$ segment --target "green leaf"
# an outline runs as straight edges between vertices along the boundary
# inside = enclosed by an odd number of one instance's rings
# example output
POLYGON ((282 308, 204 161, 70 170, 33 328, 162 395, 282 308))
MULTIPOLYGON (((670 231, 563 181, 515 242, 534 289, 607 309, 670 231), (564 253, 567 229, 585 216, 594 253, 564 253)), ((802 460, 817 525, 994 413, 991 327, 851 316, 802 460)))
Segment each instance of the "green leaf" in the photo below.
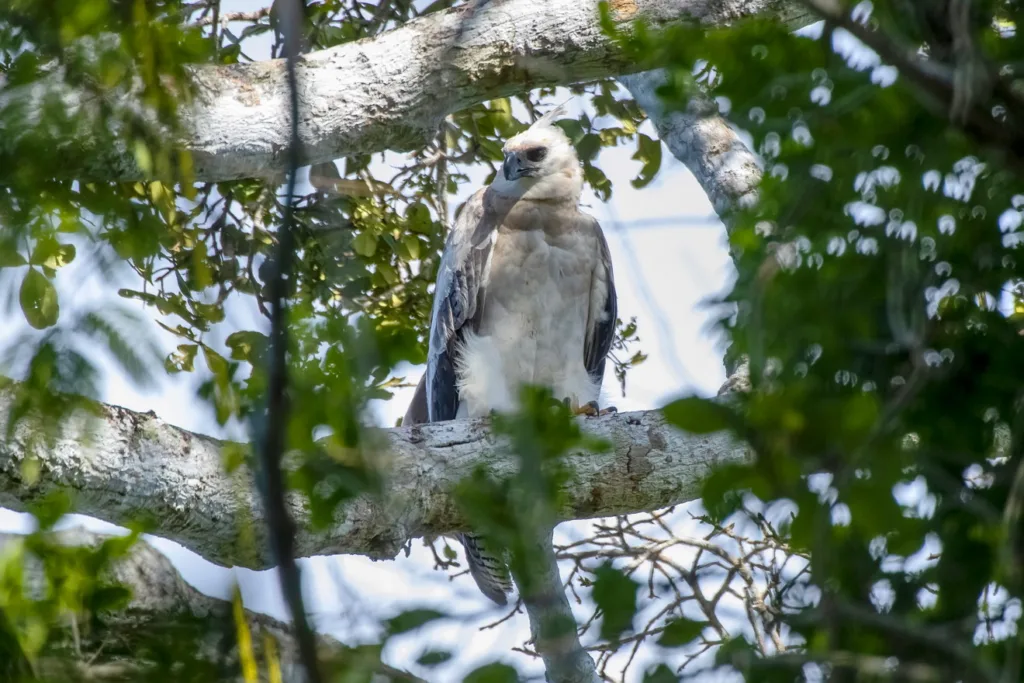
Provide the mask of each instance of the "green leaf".
POLYGON ((582 136, 576 144, 577 154, 582 161, 592 161, 597 155, 601 148, 601 139, 597 134, 591 133, 582 136))
POLYGON ((231 359, 252 362, 258 359, 268 345, 268 336, 258 332, 249 330, 240 330, 229 335, 225 340, 225 344, 231 351, 231 359))
POLYGON ((352 243, 353 250, 359 255, 367 258, 371 257, 376 253, 378 241, 376 236, 366 230, 358 234, 355 238, 352 243))
POLYGON ((512 667, 505 664, 497 663, 493 663, 478 668, 471 672, 463 679, 464 683, 516 683, 519 679, 518 672, 512 667))
POLYGON ((221 460, 226 472, 229 474, 233 472, 247 460, 249 446, 246 444, 240 444, 232 442, 226 442, 221 449, 221 460))
POLYGON ((225 358, 207 345, 203 344, 202 347, 204 358, 209 369, 217 378, 227 378, 228 370, 228 363, 225 358))
POLYGON ((13 243, 4 242, 0 244, 0 268, 22 266, 27 264, 26 260, 17 250, 13 243))
POLYGON ((735 414, 727 407, 712 400, 696 397, 686 397, 675 401, 665 406, 662 410, 667 421, 673 425, 694 434, 708 434, 727 429, 735 424, 736 420, 735 414))
POLYGON ((59 315, 59 307, 57 293, 51 281, 34 268, 30 268, 22 281, 19 294, 19 299, 22 310, 28 323, 36 329, 43 329, 53 326, 57 322, 59 315))
POLYGON ((416 662, 422 666, 435 666, 448 661, 452 658, 452 654, 448 651, 434 650, 429 650, 420 655, 416 662))
POLYGON ((635 188, 642 188, 648 185, 654 178, 660 168, 662 157, 662 146, 660 140, 655 140, 642 133, 637 133, 638 149, 631 159, 642 161, 643 165, 638 176, 630 182, 635 188))
POLYGON ((390 263, 385 262, 376 264, 378 273, 384 278, 388 286, 396 286, 400 280, 398 273, 390 263))
POLYGON ((418 260, 420 257, 420 240, 411 234, 405 234, 402 239, 402 243, 406 249, 411 260, 418 260))
POLYGON ((71 511, 72 503, 71 499, 67 492, 58 490, 49 493, 30 505, 28 511, 37 519, 40 530, 47 530, 51 528, 65 515, 71 511))
POLYGON ((708 623, 703 621, 694 621, 684 617, 680 617, 668 623, 657 642, 657 644, 663 647, 677 647, 686 645, 690 643, 701 634, 708 623))
POLYGON ((176 373, 184 371, 190 372, 194 370, 194 362, 198 349, 198 344, 182 344, 177 346, 176 351, 169 354, 164 363, 164 367, 168 373, 176 373))
POLYGON ((656 668, 650 671, 646 672, 643 679, 643 683, 678 683, 679 678, 669 667, 664 664, 659 664, 656 668))
POLYGON ((705 479, 701 491, 701 498, 706 510, 713 519, 723 521, 742 506, 744 490, 749 490, 756 495, 763 498, 770 498, 771 491, 766 481, 749 463, 727 463, 715 467, 705 479))
POLYGON ((423 203, 417 203, 409 206, 405 213, 407 228, 411 231, 419 234, 428 235, 432 234, 433 228, 433 224, 429 210, 423 203))
POLYGON ((734 666, 742 671, 745 667, 742 665, 753 658, 753 647, 741 636, 729 640, 720 646, 715 654, 714 661, 717 666, 728 665, 734 666))
POLYGON ((132 594, 130 590, 122 586, 115 585, 97 589, 91 596, 90 606, 93 611, 114 611, 123 609, 131 602, 132 594))
POLYGON ((76 247, 72 244, 60 244, 52 237, 48 236, 38 239, 29 260, 29 264, 57 269, 72 262, 76 255, 76 247))
POLYGON ((592 596, 603 614, 600 633, 601 638, 608 640, 615 640, 625 631, 632 628, 633 618, 636 612, 638 584, 608 563, 596 570, 592 596))
POLYGON ((561 128, 572 143, 577 143, 584 135, 584 131, 580 122, 575 119, 562 119, 555 122, 555 124, 561 128))
POLYGON ((425 609, 415 609, 404 612, 386 621, 389 632, 392 636, 417 629, 430 622, 448 617, 437 610, 425 609))

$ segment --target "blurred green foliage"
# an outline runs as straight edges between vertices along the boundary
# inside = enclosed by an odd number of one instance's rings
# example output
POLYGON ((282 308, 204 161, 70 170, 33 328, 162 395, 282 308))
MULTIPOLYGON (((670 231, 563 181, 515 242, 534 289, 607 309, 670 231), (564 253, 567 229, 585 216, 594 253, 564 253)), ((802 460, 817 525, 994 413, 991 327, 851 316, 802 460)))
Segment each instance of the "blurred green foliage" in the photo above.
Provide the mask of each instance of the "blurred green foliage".
POLYGON ((853 43, 841 25, 902 51, 926 42, 922 68, 955 72, 967 49, 974 49, 1007 90, 982 92, 979 106, 997 127, 1019 121, 1020 104, 1004 92, 1021 92, 1019 10, 1017 3, 973 3, 980 17, 965 25, 949 21, 945 2, 892 2, 847 7, 845 24, 826 23, 820 32, 799 36, 772 22, 756 21, 709 33, 688 27, 619 37, 640 61, 671 66, 662 94, 668 107, 683 107, 695 87, 716 98, 734 126, 748 132, 765 165, 758 206, 726 216, 739 278, 728 300, 737 306, 729 358, 748 357, 753 389, 731 408, 701 399, 683 399, 665 407, 668 420, 697 433, 728 429, 751 443, 758 457, 750 466, 729 465, 711 477, 704 488, 704 505, 721 520, 739 520, 745 492, 766 501, 787 500, 796 504, 786 529, 792 550, 811 556, 810 597, 772 606, 789 631, 787 654, 764 659, 742 638, 719 650, 718 661, 752 681, 815 680, 1021 680, 1020 600, 1021 584, 1021 374, 1024 370, 1021 211, 1024 206, 1019 161, 980 130, 954 126, 942 101, 908 77, 863 57, 847 59, 833 48, 853 43), (976 43, 953 49, 950 34, 961 27, 976 43))
MULTIPOLYGON (((753 391, 728 403, 686 397, 664 408, 668 421, 695 434, 729 430, 753 445, 756 461, 720 469, 706 481, 703 500, 711 519, 730 525, 745 516, 750 499, 793 505, 784 530, 789 551, 812 558, 804 581, 767 608, 784 627, 786 651, 769 658, 741 633, 719 645, 709 666, 740 670, 747 680, 1021 680, 1022 506, 1021 412, 1024 200, 1019 160, 980 128, 950 122, 948 103, 877 63, 846 59, 833 48, 849 36, 831 22, 817 35, 797 36, 771 21, 746 21, 723 31, 681 27, 617 36, 639 65, 667 66, 666 106, 682 108, 698 88, 717 99, 729 121, 748 133, 766 165, 757 206, 725 215, 737 270, 729 359, 749 358, 753 391)), ((273 56, 282 50, 275 6, 246 20, 244 29, 217 25, 212 4, 148 1, 25 2, 0 5, 0 69, 4 88, 38 87, 34 108, 14 106, 0 97, 0 277, 29 328, 9 342, 4 366, 19 375, 7 438, 17 422, 31 419, 45 438, 55 438, 63 416, 94 407, 100 379, 90 344, 108 352, 140 384, 159 375, 160 353, 135 313, 140 301, 175 342, 163 371, 201 373, 200 394, 221 424, 246 417, 265 396, 265 323, 237 326, 229 315, 238 305, 266 314, 266 291, 285 203, 276 178, 197 183, 187 155, 171 144, 181 102, 188 103, 188 65, 247 61, 246 39, 268 34, 273 56), (66 168, 102 169, 116 149, 128 149, 147 180, 127 183, 66 177, 66 168), (79 286, 85 262, 122 301, 65 301, 79 286)), ((311 167, 308 193, 294 199, 296 247, 292 272, 289 448, 299 455, 288 484, 303 494, 316 526, 336 523, 341 502, 382 487, 362 426, 370 399, 387 399, 405 380, 395 368, 423 362, 432 285, 449 218, 449 197, 463 190, 475 165, 496 174, 502 141, 528 124, 512 112, 516 101, 532 116, 549 89, 469 107, 447 118, 433 137, 381 178, 365 154, 311 167)), ((82 662, 144 656, 155 668, 174 661, 183 680, 239 674, 244 657, 221 672, 196 656, 195 640, 221 630, 228 648, 246 633, 231 620, 183 623, 172 638, 142 629, 121 651, 84 636, 70 648, 69 618, 81 628, 124 606, 127 595, 104 578, 106 568, 126 553, 135 536, 87 548, 62 548, 47 533, 75 501, 53 499, 36 506, 42 529, 0 557, 0 674, 7 679, 75 680, 82 662), (41 563, 42 588, 27 590, 27 556, 41 563)), ((572 449, 593 448, 553 396, 530 389, 521 414, 495 417, 493 426, 522 456, 519 477, 501 482, 480 471, 458 491, 470 521, 511 553, 512 571, 528 593, 533 536, 553 519, 563 481, 558 462, 572 449)), ((930 60, 952 74, 979 55, 1000 86, 970 95, 998 126, 1019 121, 1020 11, 1017 3, 975 2, 966 29, 974 43, 955 42, 946 4, 890 1, 858 6, 851 22, 913 55, 923 41, 930 60)), ((588 186, 605 201, 614 189, 597 162, 601 148, 630 143, 641 166, 634 187, 649 185, 662 167, 662 145, 637 130, 644 114, 610 80, 572 87, 599 114, 560 122, 580 153, 588 186)), ((457 3, 442 0, 418 9, 410 0, 374 3, 308 2, 303 39, 308 51, 357 40, 457 3)), ((634 638, 642 588, 621 565, 608 561, 582 580, 600 614, 599 641, 614 647, 634 638)), ((657 631, 658 653, 691 651, 710 624, 670 604, 657 631)), ((335 661, 337 676, 362 681, 381 671, 381 644, 345 650, 335 661)), ((635 321, 620 322, 615 361, 617 378, 642 361, 635 321)), ((432 610, 412 608, 382 625, 383 641, 448 618, 432 610)), ((515 668, 491 663, 469 674, 468 681, 517 680, 515 668)), ((677 680, 681 674, 668 654, 648 667, 644 681, 677 680)), ((441 668, 453 653, 428 648, 418 664, 441 668)), ((247 452, 227 449, 229 470, 246 462, 247 452)), ((31 457, 21 473, 31 482, 31 457)))

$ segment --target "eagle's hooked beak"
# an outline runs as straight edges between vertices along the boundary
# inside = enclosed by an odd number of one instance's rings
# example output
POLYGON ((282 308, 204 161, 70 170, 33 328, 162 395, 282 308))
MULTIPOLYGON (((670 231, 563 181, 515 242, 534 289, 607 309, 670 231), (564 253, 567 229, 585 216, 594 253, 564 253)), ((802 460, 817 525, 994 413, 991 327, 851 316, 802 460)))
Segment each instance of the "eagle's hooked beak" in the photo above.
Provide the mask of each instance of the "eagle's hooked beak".
POLYGON ((525 176, 529 175, 528 169, 524 168, 516 151, 510 151, 505 154, 503 165, 503 172, 504 176, 507 181, 513 181, 525 176))

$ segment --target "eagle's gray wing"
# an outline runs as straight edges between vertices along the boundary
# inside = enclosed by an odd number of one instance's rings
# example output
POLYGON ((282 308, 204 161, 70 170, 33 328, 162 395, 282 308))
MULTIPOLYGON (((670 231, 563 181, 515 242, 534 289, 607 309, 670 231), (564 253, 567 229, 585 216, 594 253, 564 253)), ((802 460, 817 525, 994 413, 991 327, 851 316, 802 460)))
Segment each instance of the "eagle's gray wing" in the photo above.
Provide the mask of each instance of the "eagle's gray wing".
POLYGON ((459 397, 456 383, 455 354, 464 330, 474 330, 478 321, 487 285, 493 248, 497 235, 497 222, 494 216, 486 210, 486 188, 477 192, 466 202, 448 237, 438 269, 431 321, 426 376, 426 396, 428 421, 433 422, 455 419, 459 406, 459 397))
POLYGON ((584 348, 584 361, 588 374, 594 382, 600 385, 603 379, 607 355, 610 350, 614 338, 617 315, 617 297, 609 248, 602 230, 597 220, 590 216, 580 213, 580 220, 589 222, 597 237, 599 245, 598 258, 592 278, 591 287, 591 299, 584 348))
MULTIPOLYGON (((424 394, 427 421, 434 422, 455 419, 459 408, 459 396, 456 378, 456 355, 464 330, 475 330, 481 313, 500 218, 487 209, 486 187, 474 194, 465 204, 448 237, 438 270, 429 336, 429 345, 424 394)), ((484 595, 502 606, 507 603, 506 595, 512 590, 511 578, 503 553, 489 550, 486 538, 473 534, 461 534, 460 539, 464 547, 471 574, 484 595)), ((415 401, 408 411, 411 416, 424 414, 415 401)))

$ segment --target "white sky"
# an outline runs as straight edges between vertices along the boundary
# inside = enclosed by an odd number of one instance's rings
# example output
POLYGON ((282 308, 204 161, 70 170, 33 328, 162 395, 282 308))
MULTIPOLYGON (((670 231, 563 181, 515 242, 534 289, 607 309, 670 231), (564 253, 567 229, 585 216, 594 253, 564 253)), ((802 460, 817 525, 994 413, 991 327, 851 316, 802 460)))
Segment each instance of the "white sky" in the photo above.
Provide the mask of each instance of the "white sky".
MULTIPOLYGON (((607 235, 614 263, 621 319, 637 316, 642 348, 650 358, 627 375, 627 396, 621 396, 611 370, 606 374, 604 402, 625 411, 657 408, 681 394, 713 395, 725 378, 722 362, 723 345, 710 331, 711 313, 701 303, 727 291, 733 274, 723 225, 713 215, 712 207, 691 173, 665 149, 661 172, 650 186, 638 191, 629 184, 641 165, 630 159, 634 145, 603 150, 597 162, 613 182, 613 199, 605 205, 588 190, 583 197, 584 207, 601 221, 607 235), (635 225, 647 221, 655 226, 635 225)), ((350 643, 375 638, 378 617, 394 614, 407 607, 434 606, 460 617, 396 641, 386 650, 386 660, 434 681, 457 681, 473 667, 499 658, 535 675, 542 673, 537 662, 509 651, 529 638, 526 615, 519 615, 496 628, 482 631, 478 628, 504 614, 480 595, 468 575, 449 582, 446 573, 434 571, 430 552, 417 542, 410 557, 377 563, 358 556, 319 557, 302 561, 307 604, 318 628, 350 643), (450 664, 430 670, 413 665, 425 649, 450 649, 459 654, 450 664)), ((140 389, 106 360, 100 400, 140 411, 153 410, 164 421, 192 431, 226 439, 245 440, 245 432, 237 423, 220 428, 207 405, 195 399, 195 389, 207 368, 199 360, 196 373, 162 377, 156 386, 140 389)), ((171 558, 186 580, 204 593, 227 598, 234 581, 240 584, 247 607, 286 619, 275 573, 217 567, 166 539, 149 539, 171 558)), ((122 303, 107 280, 95 272, 95 262, 80 252, 79 259, 57 277, 63 316, 105 297, 122 303)), ((222 339, 234 329, 266 329, 250 301, 234 303, 215 337, 222 339)), ((378 424, 391 425, 405 410, 412 391, 400 390, 392 401, 374 405, 378 424)), ((29 531, 32 521, 29 516, 0 508, 0 531, 29 531)), ((8 344, 26 327, 16 303, 2 313, 8 344)), ((585 535, 589 522, 576 522, 559 526, 559 535, 565 538, 585 535)), ((72 516, 66 522, 101 531, 118 528, 86 517, 72 516)), ((153 323, 149 326, 166 354, 179 343, 153 323)), ((483 171, 450 202, 453 209, 479 187, 483 171)), ((658 654, 651 647, 635 663, 628 680, 640 680, 644 661, 658 654)), ((224 12, 253 9, 263 4, 234 0, 224 2, 224 12)), ((257 59, 269 55, 268 45, 248 43, 245 52, 257 59)), ((864 68, 878 67, 877 58, 861 51, 855 56, 864 68)), ((418 380, 423 367, 408 368, 409 380, 418 380)), ((653 127, 646 121, 640 130, 656 138, 653 127)), ((548 104, 564 101, 568 95, 562 90, 548 104)), ((131 274, 121 275, 124 285, 136 284, 131 274)), ((684 534, 689 523, 681 512, 678 518, 684 534)), ((10 290, 11 281, 0 280, 0 287, 10 290)), ((152 310, 142 311, 147 320, 155 316, 152 310)), ((586 103, 574 99, 576 110, 586 103)))

